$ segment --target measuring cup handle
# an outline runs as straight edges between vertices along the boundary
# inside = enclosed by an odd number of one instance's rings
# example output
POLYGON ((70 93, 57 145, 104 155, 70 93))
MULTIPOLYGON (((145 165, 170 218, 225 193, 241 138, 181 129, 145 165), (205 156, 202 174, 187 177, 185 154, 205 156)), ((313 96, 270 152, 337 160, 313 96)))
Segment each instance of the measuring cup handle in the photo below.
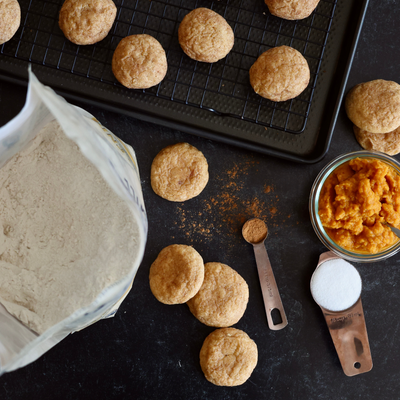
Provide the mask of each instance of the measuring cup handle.
POLYGON ((342 312, 331 312, 321 307, 340 361, 344 373, 348 376, 352 376, 367 372, 371 370, 373 365, 366 326, 361 299, 361 297, 352 307, 342 312))
POLYGON ((264 243, 254 245, 254 250, 261 288, 263 297, 266 314, 269 328, 272 330, 279 330, 284 328, 288 323, 287 319, 276 282, 269 258, 264 243), (281 322, 274 324, 272 313, 274 310, 278 310, 280 315, 281 322))

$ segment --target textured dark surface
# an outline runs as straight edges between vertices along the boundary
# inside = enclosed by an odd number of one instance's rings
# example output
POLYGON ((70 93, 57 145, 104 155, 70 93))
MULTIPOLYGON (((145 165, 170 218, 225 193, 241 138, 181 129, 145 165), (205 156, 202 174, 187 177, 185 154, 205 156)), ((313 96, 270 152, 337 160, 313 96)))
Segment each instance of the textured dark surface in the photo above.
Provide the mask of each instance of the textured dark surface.
MULTIPOLYGON (((352 135, 352 126, 341 109, 329 153, 322 162, 311 165, 301 165, 261 155, 91 107, 84 107, 112 131, 134 147, 137 153, 149 223, 149 235, 145 255, 131 291, 114 319, 102 321, 68 337, 34 363, 0 377, 0 400, 45 399, 258 399, 278 400, 297 399, 398 399, 400 390, 399 307, 400 255, 376 264, 355 264, 363 280, 362 298, 374 365, 371 372, 350 378, 343 373, 321 312, 312 299, 309 289, 309 281, 320 254, 325 250, 312 230, 308 215, 308 195, 313 181, 319 171, 327 162, 340 153, 360 149, 352 135), (149 267, 163 247, 173 243, 192 244, 207 261, 220 261, 236 269, 249 284, 250 300, 244 316, 235 327, 245 330, 257 344, 259 352, 258 364, 251 377, 244 385, 233 388, 217 387, 205 380, 199 365, 199 353, 203 340, 213 330, 197 321, 185 305, 167 306, 160 303, 151 295, 148 282, 149 267), (151 161, 162 147, 180 141, 187 141, 201 150, 209 161, 210 182, 200 196, 185 203, 170 203, 156 196, 151 190, 149 176, 151 161), (252 249, 239 235, 244 218, 261 215, 268 224, 270 233, 266 243, 290 325, 281 331, 271 332, 267 326, 252 249)), ((349 82, 348 88, 359 82, 379 78, 400 81, 398 48, 400 32, 400 12, 395 1, 371 0, 349 82)), ((4 123, 19 111, 24 101, 25 89, 0 82, 0 124, 4 123)))

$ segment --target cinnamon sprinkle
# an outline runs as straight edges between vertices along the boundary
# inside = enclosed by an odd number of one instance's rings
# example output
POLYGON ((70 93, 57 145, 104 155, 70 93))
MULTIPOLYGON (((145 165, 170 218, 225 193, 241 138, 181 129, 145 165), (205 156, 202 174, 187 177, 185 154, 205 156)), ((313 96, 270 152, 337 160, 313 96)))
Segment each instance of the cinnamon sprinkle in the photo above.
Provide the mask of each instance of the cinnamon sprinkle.
MULTIPOLYGON (((177 204, 176 213, 176 226, 185 233, 188 243, 201 242, 207 242, 219 235, 228 235, 236 238, 241 235, 242 226, 249 218, 259 218, 271 224, 278 212, 277 203, 280 199, 274 193, 274 188, 270 185, 263 186, 261 182, 258 195, 254 193, 254 188, 249 194, 249 189, 245 186, 243 176, 251 174, 253 168, 257 168, 257 162, 251 159, 246 162, 233 165, 230 169, 211 176, 217 189, 214 195, 207 195, 207 187, 200 197, 190 201, 199 201, 195 208, 190 202, 177 204)), ((233 247, 236 241, 231 240, 233 247)))

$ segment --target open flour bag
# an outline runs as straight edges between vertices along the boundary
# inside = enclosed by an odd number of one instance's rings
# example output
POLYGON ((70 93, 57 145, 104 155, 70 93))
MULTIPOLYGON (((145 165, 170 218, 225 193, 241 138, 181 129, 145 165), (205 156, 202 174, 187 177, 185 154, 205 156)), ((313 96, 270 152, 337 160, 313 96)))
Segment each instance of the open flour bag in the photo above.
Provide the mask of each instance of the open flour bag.
POLYGON ((0 129, 0 374, 19 368, 35 360, 69 334, 102 319, 113 316, 129 290, 143 256, 147 234, 147 221, 136 158, 133 149, 127 145, 98 123, 94 117, 85 111, 68 103, 51 89, 41 85, 30 69, 26 104, 18 116, 0 129))

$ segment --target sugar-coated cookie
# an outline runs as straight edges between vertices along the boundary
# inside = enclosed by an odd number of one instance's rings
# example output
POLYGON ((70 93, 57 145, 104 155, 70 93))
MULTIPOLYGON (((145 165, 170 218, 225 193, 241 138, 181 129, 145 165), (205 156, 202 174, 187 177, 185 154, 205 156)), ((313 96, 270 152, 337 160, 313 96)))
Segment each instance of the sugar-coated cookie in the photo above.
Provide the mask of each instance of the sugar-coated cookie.
POLYGON ((379 79, 359 84, 352 88, 346 97, 345 102, 346 113, 353 124, 362 129, 372 133, 387 133, 392 131, 400 126, 400 85, 396 82, 379 79))
POLYGON ((249 292, 247 283, 236 271, 227 265, 216 262, 210 262, 205 264, 204 268, 205 272, 203 284, 197 294, 187 302, 190 310, 197 319, 208 326, 221 327, 228 327, 238 322, 243 315, 246 309, 249 297, 249 292))
POLYGON ((182 304, 186 302, 197 293, 201 286, 204 278, 204 265, 203 260, 199 253, 191 246, 174 244, 164 248, 159 254, 151 266, 149 275, 150 287, 153 294, 159 301, 165 304, 182 304))
POLYGON ((207 8, 197 8, 185 16, 179 26, 178 35, 179 42, 184 52, 191 58, 198 61, 213 63, 225 57, 231 50, 234 44, 234 34, 232 29, 225 19, 217 13, 207 8))
POLYGON ((306 18, 311 15, 311 14, 317 6, 320 0, 265 0, 265 4, 267 5, 269 10, 271 14, 284 19, 291 20, 297 20, 306 18))
POLYGON ((207 380, 216 385, 221 386, 237 386, 243 384, 251 375, 257 364, 258 358, 258 351, 256 343, 243 331, 233 328, 222 328, 214 331, 206 337, 200 352, 200 364, 203 372, 207 380))
POLYGON ((192 198, 200 194, 206 186, 209 178, 207 161, 202 152, 197 149, 193 146, 187 143, 178 143, 167 147, 160 151, 154 159, 151 168, 151 185, 155 193, 161 197, 170 201, 181 202, 192 198))
POLYGON ((386 133, 372 133, 361 129, 354 125, 353 128, 356 139, 361 146, 366 150, 372 151, 379 151, 387 154, 392 156, 398 154, 400 151, 400 127, 390 132, 386 133))
POLYGON ((66 0, 61 8, 59 15, 59 25, 66 38, 77 45, 90 45, 98 42, 104 39, 110 31, 116 17, 117 8, 112 0, 66 0))
POLYGON ((17 0, 0 0, 0 45, 10 40, 14 35, 20 26, 21 14, 20 6, 17 0))
POLYGON ((277 102, 284 101, 294 98, 306 89, 310 79, 310 72, 308 64, 306 60, 299 51, 291 47, 282 45, 278 47, 272 48, 261 54, 256 61, 250 68, 250 83, 256 93, 263 97, 277 102))
POLYGON ((119 82, 127 88, 136 89, 144 89, 149 88, 158 84, 163 80, 167 72, 168 66, 165 51, 159 42, 151 36, 146 34, 138 34, 125 37, 119 43, 113 54, 112 63, 112 70, 114 75, 119 82))

